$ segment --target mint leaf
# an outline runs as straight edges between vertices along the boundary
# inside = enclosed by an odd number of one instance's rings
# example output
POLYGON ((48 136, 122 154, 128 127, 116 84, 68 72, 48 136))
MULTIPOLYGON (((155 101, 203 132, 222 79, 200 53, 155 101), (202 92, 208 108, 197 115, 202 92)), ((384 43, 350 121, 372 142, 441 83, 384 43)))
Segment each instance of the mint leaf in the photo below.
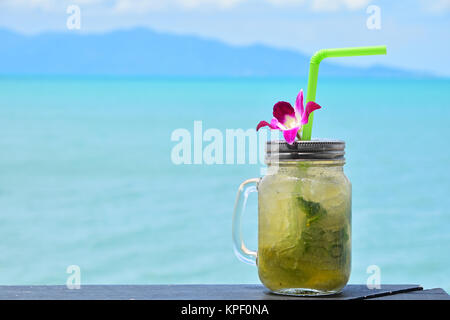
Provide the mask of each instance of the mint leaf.
POLYGON ((302 210, 306 214, 307 220, 306 222, 308 227, 312 222, 313 222, 317 220, 321 217, 327 214, 326 210, 320 205, 320 203, 315 202, 306 200, 301 197, 298 197, 298 203, 302 210))

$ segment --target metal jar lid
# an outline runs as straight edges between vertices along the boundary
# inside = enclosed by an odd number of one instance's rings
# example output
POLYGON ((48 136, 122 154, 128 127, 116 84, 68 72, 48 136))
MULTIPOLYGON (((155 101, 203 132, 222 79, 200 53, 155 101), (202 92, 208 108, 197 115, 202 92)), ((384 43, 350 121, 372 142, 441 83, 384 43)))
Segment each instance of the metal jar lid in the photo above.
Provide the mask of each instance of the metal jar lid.
POLYGON ((341 140, 323 139, 312 139, 314 140, 302 141, 296 141, 291 145, 284 141, 279 140, 267 142, 266 151, 266 162, 283 161, 300 161, 305 160, 309 161, 318 160, 344 160, 345 148, 345 142, 341 140))

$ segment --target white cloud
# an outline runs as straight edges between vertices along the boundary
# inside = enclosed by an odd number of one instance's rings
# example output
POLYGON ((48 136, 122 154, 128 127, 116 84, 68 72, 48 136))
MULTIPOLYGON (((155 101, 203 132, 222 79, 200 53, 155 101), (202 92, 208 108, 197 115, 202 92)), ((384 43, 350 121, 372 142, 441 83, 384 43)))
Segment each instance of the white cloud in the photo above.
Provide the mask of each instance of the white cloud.
MULTIPOLYGON (((58 0, 1 0, 0 7, 5 7, 23 9, 39 9, 46 11, 59 10, 65 6, 75 4, 86 7, 93 6, 105 8, 107 10, 112 8, 115 13, 142 13, 154 11, 176 9, 185 9, 194 10, 207 8, 221 10, 234 8, 240 4, 253 2, 253 0, 58 0)), ((334 11, 342 9, 353 10, 361 9, 367 6, 372 0, 259 0, 266 4, 278 7, 297 6, 303 6, 311 8, 315 11, 334 11)), ((434 0, 447 3, 450 0, 434 0)))
POLYGON ((184 7, 191 8, 195 8, 203 6, 214 6, 220 8, 229 8, 233 7, 238 4, 245 1, 246 0, 177 0, 176 2, 182 6, 184 7))
POLYGON ((39 10, 49 12, 62 10, 70 5, 90 6, 107 4, 109 2, 106 0, 0 0, 0 8, 5 8, 16 9, 22 11, 38 9, 39 10))
POLYGON ((348 9, 353 10, 358 10, 364 8, 365 8, 373 1, 371 0, 342 0, 343 3, 348 9))
POLYGON ((341 9, 345 9, 353 11, 365 8, 373 1, 371 0, 312 0, 312 9, 315 11, 336 11, 341 9))
POLYGON ((293 6, 304 5, 306 1, 306 0, 266 0, 266 2, 276 6, 293 6))
POLYGON ((13 7, 22 8, 28 8, 32 9, 37 8, 45 10, 49 10, 55 6, 56 5, 55 1, 51 0, 4 0, 0 2, 0 6, 6 7, 10 7, 15 8, 13 7))
POLYGON ((241 3, 248 1, 249 0, 143 0, 139 1, 133 0, 117 0, 113 8, 114 12, 132 13, 143 13, 153 11, 176 9, 182 9, 193 10, 206 8, 211 9, 216 9, 220 10, 225 9, 230 9, 241 3))
MULTIPOLYGON (((251 2, 250 0, 145 0, 141 1, 131 0, 117 0, 115 8, 120 11, 137 11, 139 12, 165 8, 172 8, 197 9, 202 8, 229 9, 235 7, 240 4, 251 2)), ((260 1, 270 5, 278 7, 297 6, 307 6, 311 8, 315 11, 335 11, 340 9, 357 10, 365 8, 373 0, 260 0, 260 1)), ((93 0, 83 0, 88 2, 93 0)))
POLYGON ((427 1, 422 1, 422 5, 426 8, 427 11, 440 14, 450 11, 450 0, 425 0, 427 1))
MULTIPOLYGON (((139 1, 121 0, 117 0, 113 8, 113 12, 120 13, 126 12, 131 13, 144 13, 150 11, 154 11, 166 8, 166 3, 162 1, 155 0, 139 1)), ((85 0, 88 1, 90 0, 85 0)))

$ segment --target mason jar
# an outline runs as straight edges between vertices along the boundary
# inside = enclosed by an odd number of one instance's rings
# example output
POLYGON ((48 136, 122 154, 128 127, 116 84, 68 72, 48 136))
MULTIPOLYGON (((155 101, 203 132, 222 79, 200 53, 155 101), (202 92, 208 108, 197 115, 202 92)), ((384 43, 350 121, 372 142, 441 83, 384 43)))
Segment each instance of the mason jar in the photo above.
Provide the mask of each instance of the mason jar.
POLYGON ((268 141, 266 154, 267 174, 261 178, 249 179, 240 185, 235 205, 233 220, 233 236, 235 253, 241 261, 257 265, 259 277, 264 286, 274 293, 292 295, 326 295, 338 293, 343 289, 349 278, 351 266, 351 183, 345 175, 343 169, 345 163, 344 154, 345 142, 338 140, 322 140, 297 141, 290 145, 283 141, 268 141), (249 193, 258 191, 258 250, 254 251, 247 248, 242 240, 240 229, 240 221, 249 193))

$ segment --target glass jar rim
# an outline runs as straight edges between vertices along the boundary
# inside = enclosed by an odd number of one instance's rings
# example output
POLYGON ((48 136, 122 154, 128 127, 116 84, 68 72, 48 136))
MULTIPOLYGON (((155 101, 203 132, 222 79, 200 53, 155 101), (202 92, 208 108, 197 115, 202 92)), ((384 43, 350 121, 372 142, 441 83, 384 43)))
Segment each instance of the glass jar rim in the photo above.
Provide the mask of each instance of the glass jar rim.
POLYGON ((345 162, 344 154, 345 156, 345 142, 341 140, 329 139, 315 139, 311 140, 307 140, 295 141, 291 144, 289 144, 285 141, 279 140, 268 141, 266 145, 266 152, 265 161, 267 164, 272 163, 297 162, 328 161, 341 161, 345 162))
POLYGON ((341 166, 341 167, 345 165, 346 161, 345 159, 323 160, 295 160, 271 161, 266 159, 265 163, 269 167, 273 166, 280 167, 337 167, 341 166))

